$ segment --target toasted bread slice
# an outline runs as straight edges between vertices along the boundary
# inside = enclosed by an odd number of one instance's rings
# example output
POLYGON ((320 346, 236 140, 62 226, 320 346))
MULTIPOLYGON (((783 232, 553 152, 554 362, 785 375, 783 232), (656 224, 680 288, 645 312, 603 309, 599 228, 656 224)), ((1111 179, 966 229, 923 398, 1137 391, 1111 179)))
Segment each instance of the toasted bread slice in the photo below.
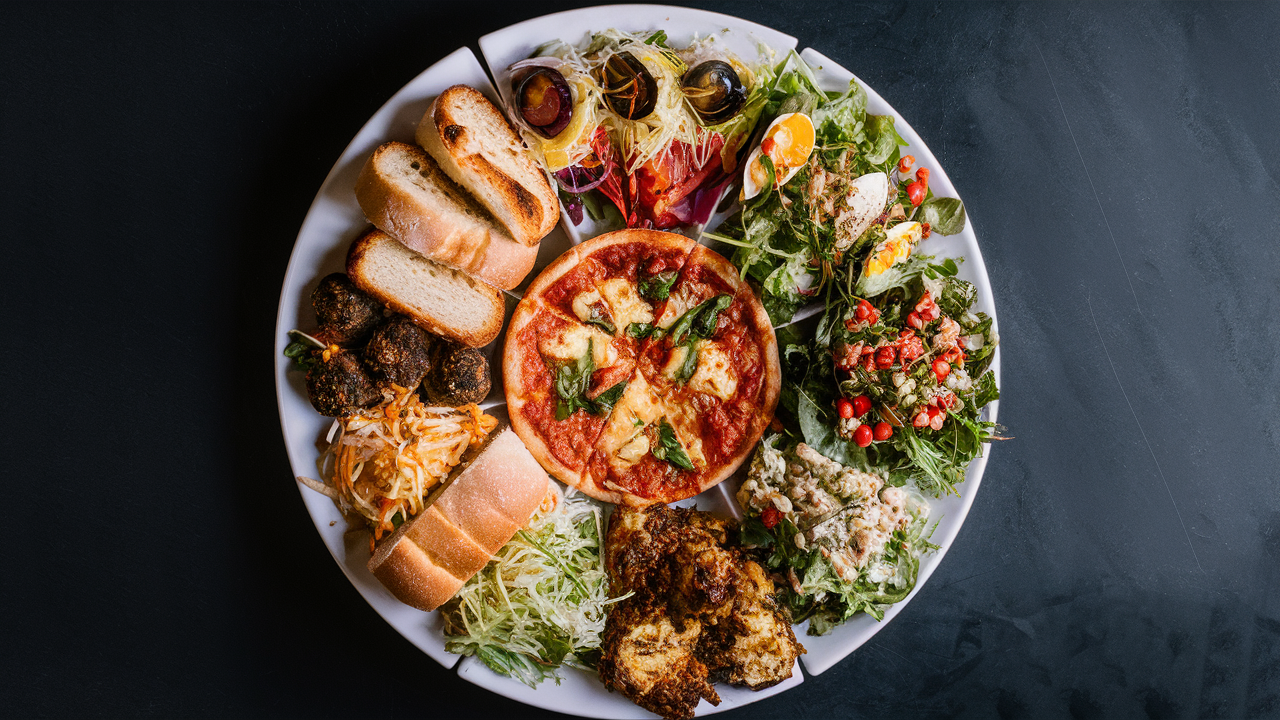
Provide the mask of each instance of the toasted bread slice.
POLYGON ((375 226, 411 249, 436 262, 462 270, 483 281, 502 289, 515 288, 533 268, 538 249, 515 242, 493 216, 448 177, 428 154, 416 146, 398 142, 389 142, 379 147, 365 164, 355 185, 356 198, 367 219, 375 226))
POLYGON ((373 228, 357 240, 348 251, 347 274, 358 288, 430 332, 472 347, 481 347, 492 341, 499 334, 504 318, 504 301, 500 291, 473 278, 465 273, 432 261, 408 248, 382 231, 373 228))
POLYGON ((464 85, 457 85, 447 89, 436 98, 418 126, 416 138, 452 180, 470 192, 501 222, 516 241, 527 246, 535 246, 552 230, 559 219, 559 206, 556 193, 500 110, 480 91, 464 85))

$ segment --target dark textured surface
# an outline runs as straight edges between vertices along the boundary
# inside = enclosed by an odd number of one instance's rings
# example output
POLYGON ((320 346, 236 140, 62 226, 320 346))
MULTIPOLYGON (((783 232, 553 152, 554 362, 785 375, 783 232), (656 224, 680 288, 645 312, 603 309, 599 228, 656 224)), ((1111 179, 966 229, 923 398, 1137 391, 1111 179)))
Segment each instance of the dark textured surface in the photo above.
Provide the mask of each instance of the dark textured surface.
MULTIPOLYGON (((996 448, 972 514, 941 568, 902 615, 844 663, 795 690, 746 708, 737 717, 1280 717, 1280 369, 1280 244, 1280 51, 1280 5, 725 4, 717 9, 781 28, 854 70, 910 120, 941 160, 970 209, 995 289, 1004 349, 1002 421, 1017 439, 996 448)), ((13 345, 4 364, 7 547, 0 590, 0 692, 5 714, 213 716, 537 716, 537 712, 473 687, 416 651, 367 606, 329 558, 297 496, 280 437, 271 375, 274 313, 290 246, 316 189, 357 128, 400 86, 447 52, 491 30, 558 7, 451 3, 446 5, 30 6, 8 8, 0 29, 0 191, 7 223, 3 300, 13 345)))

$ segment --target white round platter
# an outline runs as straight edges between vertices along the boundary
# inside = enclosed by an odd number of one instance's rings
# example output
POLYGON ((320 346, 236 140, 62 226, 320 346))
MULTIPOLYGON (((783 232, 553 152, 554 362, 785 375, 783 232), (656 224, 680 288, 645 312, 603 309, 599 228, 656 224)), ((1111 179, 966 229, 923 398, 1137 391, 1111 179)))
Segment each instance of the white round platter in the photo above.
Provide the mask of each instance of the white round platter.
MULTIPOLYGON (((316 326, 309 295, 326 274, 343 270, 347 246, 368 226, 352 193, 355 179, 369 154, 381 143, 393 140, 413 142, 415 127, 433 98, 450 85, 462 83, 481 89, 496 102, 501 98, 471 50, 462 47, 427 69, 394 95, 358 132, 324 181, 303 223, 285 275, 278 310, 274 352, 278 404, 287 452, 294 474, 315 477, 319 445, 333 422, 311 409, 301 373, 293 371, 283 353, 290 328, 311 329, 316 326)), ((501 695, 537 707, 585 717, 610 718, 654 717, 617 694, 607 692, 592 675, 564 668, 560 685, 547 682, 534 689, 496 674, 474 658, 462 659, 445 651, 437 614, 420 612, 395 600, 367 570, 368 537, 347 533, 347 524, 332 500, 298 484, 302 499, 323 541, 346 576, 377 613, 414 645, 445 667, 457 667, 460 677, 501 695)), ((490 69, 502 84, 507 66, 543 42, 557 38, 576 43, 591 31, 613 27, 629 31, 664 29, 674 45, 713 33, 741 57, 752 58, 760 41, 782 54, 796 46, 795 39, 759 25, 716 13, 655 5, 623 5, 581 9, 533 19, 484 36, 479 42, 490 69)), ((810 675, 823 672, 854 651, 903 610, 935 570, 958 533, 980 484, 988 450, 971 464, 959 497, 932 501, 932 517, 941 519, 932 539, 942 547, 922 560, 917 586, 907 599, 890 609, 881 623, 862 615, 823 637, 800 637, 808 652, 799 662, 791 679, 759 692, 719 685, 722 702, 717 708, 703 701, 698 715, 724 711, 782 692, 803 682, 800 662, 810 675)), ((960 276, 978 285, 976 309, 995 316, 992 293, 970 218, 962 234, 926 239, 920 251, 944 257, 965 257, 960 276)), ((936 195, 959 197, 944 170, 905 119, 866 84, 869 113, 893 115, 909 152, 933 171, 930 182, 936 195)), ((589 228, 558 228, 543 240, 533 276, 574 242, 592 236, 589 228)), ((810 48, 800 54, 812 66, 825 90, 844 90, 852 74, 810 48)), ((736 485, 733 479, 695 498, 698 508, 741 517, 731 494, 736 485)), ((499 414, 504 410, 501 383, 497 382, 484 407, 499 414)), ((505 338, 501 336, 486 349, 492 359, 505 338)), ((986 418, 995 421, 998 401, 985 409, 986 418)), ((508 292, 508 317, 520 294, 508 292)), ((992 365, 999 383, 1000 354, 998 348, 992 365)))

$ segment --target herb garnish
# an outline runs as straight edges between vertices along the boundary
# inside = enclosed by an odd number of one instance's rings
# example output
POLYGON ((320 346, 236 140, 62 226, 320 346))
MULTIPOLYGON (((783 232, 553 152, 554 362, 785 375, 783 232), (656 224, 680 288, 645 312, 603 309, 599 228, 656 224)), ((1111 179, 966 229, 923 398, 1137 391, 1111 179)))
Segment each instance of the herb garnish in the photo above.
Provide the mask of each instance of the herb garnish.
POLYGON ((663 300, 668 298, 671 289, 678 277, 678 270, 668 270, 653 275, 643 280, 638 283, 638 292, 644 298, 652 300, 663 300))
POLYGON ((657 444, 651 448, 651 453, 657 458, 668 462, 677 467, 687 470, 693 470, 694 466, 687 453, 677 439, 674 429, 666 419, 662 418, 659 423, 658 430, 659 435, 657 444))
POLYGON ((595 368, 593 356, 594 338, 589 339, 586 353, 576 361, 565 362, 553 367, 554 384, 558 398, 556 420, 564 420, 580 409, 599 416, 606 416, 613 408, 625 391, 628 381, 619 382, 599 395, 593 400, 586 397, 595 368))

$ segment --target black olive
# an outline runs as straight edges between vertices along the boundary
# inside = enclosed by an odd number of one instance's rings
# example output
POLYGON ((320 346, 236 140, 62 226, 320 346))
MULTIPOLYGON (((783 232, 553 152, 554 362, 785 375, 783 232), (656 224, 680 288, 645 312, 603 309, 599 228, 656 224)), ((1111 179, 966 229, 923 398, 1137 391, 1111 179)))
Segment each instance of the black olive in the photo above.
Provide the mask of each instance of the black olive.
POLYGON ((733 67, 724 61, 710 60, 697 65, 686 73, 682 82, 682 90, 692 106, 706 123, 715 124, 728 120, 739 112, 745 104, 747 97, 747 91, 733 67))
POLYGON ((612 110, 619 115, 629 120, 640 120, 652 113, 656 105, 658 90, 656 81, 640 60, 628 52, 619 52, 611 56, 599 70, 601 84, 607 102, 612 110))
POLYGON ((572 117, 573 106, 572 93, 566 80, 558 71, 548 68, 537 68, 522 76, 519 82, 516 96, 522 118, 537 132, 547 138, 551 138, 561 133, 568 125, 572 117))

